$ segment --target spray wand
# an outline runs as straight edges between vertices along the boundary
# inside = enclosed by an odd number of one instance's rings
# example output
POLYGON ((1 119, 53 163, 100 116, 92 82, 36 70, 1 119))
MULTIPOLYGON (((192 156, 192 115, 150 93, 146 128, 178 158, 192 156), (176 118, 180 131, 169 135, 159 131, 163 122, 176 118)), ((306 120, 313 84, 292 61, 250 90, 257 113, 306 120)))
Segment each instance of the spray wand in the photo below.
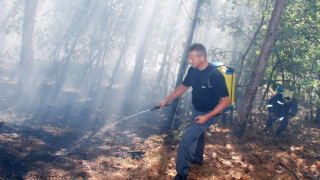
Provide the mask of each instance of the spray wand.
MULTIPOLYGON (((155 110, 160 109, 161 106, 157 105, 158 106, 155 106, 151 109, 149 110, 151 111, 155 110)), ((170 104, 166 104, 164 107, 172 106, 172 107, 174 106, 170 104)))
MULTIPOLYGON (((158 106, 154 106, 153 108, 142 111, 132 115, 126 117, 112 124, 108 127, 112 127, 123 121, 124 121, 130 118, 146 112, 152 111, 160 109, 161 106, 157 105, 158 106)), ((170 104, 166 104, 165 107, 169 106, 173 106, 172 107, 174 106, 170 104)))

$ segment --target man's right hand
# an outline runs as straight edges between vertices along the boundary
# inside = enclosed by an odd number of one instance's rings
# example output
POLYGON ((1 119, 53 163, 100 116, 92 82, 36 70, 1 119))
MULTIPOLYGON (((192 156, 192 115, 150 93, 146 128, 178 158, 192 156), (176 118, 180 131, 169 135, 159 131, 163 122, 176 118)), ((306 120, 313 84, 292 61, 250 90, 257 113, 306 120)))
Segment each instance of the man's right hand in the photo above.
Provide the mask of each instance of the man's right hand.
POLYGON ((169 102, 173 100, 178 97, 182 96, 189 88, 190 87, 185 86, 182 84, 178 86, 172 93, 159 103, 157 104, 160 106, 160 110, 161 109, 165 108, 165 105, 169 102))
POLYGON ((160 109, 164 109, 166 104, 167 104, 167 101, 165 99, 163 100, 156 105, 160 106, 160 109))

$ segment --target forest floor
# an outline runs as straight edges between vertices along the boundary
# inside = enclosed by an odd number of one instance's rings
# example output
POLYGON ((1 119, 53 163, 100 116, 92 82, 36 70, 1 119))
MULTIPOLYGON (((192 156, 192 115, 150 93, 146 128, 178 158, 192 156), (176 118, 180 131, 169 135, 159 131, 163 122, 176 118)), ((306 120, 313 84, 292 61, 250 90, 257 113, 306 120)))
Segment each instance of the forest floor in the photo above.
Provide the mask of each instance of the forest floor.
MULTIPOLYGON (((165 115, 168 109, 143 112, 129 118, 121 117, 112 114, 113 110, 106 106, 102 108, 89 101, 76 101, 77 94, 70 91, 53 98, 45 93, 49 93, 53 88, 49 86, 43 86, 43 96, 39 96, 34 103, 38 106, 15 106, 9 97, 15 97, 13 93, 15 86, 10 79, 3 76, 0 80, 0 120, 0 137, 0 180, 9 179, 82 179, 134 180, 149 179, 170 180, 176 175, 175 166, 176 152, 179 140, 171 136, 171 124, 165 115)), ((290 121, 287 130, 281 135, 277 137, 274 133, 266 134, 263 131, 267 117, 266 114, 253 113, 251 125, 249 121, 244 135, 240 138, 233 135, 231 126, 229 122, 225 125, 220 120, 206 132, 206 142, 203 166, 192 165, 188 179, 240 179, 319 179, 320 172, 320 125, 304 121, 304 116, 301 109, 297 117, 290 121)))
MULTIPOLYGON (((82 131, 76 128, 60 126, 54 123, 39 125, 35 123, 11 124, 9 120, 22 118, 9 108, 1 111, 0 120, 6 122, 0 130, 0 180, 5 179, 106 179, 114 180, 137 179, 153 179, 168 180, 173 178, 175 174, 175 160, 178 141, 167 134, 171 127, 162 113, 166 110, 146 112, 139 115, 122 121, 116 124, 108 124, 91 131, 82 131)), ((278 137, 273 133, 267 134, 263 133, 264 123, 266 116, 256 115, 250 129, 249 124, 242 138, 235 137, 232 132, 232 126, 222 124, 221 120, 206 132, 206 143, 203 166, 192 165, 188 179, 292 179, 318 179, 320 174, 320 126, 303 121, 301 115, 291 121, 286 131, 278 137)), ((37 118, 49 118, 48 113, 37 118)), ((54 111, 51 107, 50 111, 54 111)))

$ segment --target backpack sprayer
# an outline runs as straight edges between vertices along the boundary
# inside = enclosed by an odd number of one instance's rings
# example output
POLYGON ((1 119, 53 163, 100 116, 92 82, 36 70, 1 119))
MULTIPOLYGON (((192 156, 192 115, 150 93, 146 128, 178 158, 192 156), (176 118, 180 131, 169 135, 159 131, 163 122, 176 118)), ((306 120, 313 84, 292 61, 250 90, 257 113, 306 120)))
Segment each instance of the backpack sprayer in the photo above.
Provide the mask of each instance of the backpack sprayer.
MULTIPOLYGON (((216 68, 224 75, 226 84, 229 94, 231 102, 230 106, 226 107, 224 111, 227 111, 235 107, 235 79, 234 68, 226 66, 225 66, 223 62, 216 61, 210 63, 216 68)), ((210 86, 209 76, 208 79, 208 85, 210 86)))

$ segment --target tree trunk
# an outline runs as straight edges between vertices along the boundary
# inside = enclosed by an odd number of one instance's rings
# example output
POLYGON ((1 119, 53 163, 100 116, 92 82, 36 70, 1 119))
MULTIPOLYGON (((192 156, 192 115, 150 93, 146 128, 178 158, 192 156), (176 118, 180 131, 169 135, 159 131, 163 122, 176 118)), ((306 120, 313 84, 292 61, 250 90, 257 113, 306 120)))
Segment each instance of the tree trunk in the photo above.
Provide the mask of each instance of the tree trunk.
POLYGON ((274 72, 276 69, 276 68, 280 62, 280 59, 277 59, 277 61, 275 65, 273 67, 269 77, 266 89, 261 100, 261 102, 259 108, 260 113, 262 110, 262 105, 265 103, 263 103, 269 91, 270 86, 272 81, 272 79, 274 72))
POLYGON ((19 67, 19 74, 18 95, 24 96, 24 94, 29 94, 26 90, 30 89, 31 85, 31 80, 33 65, 33 36, 35 21, 35 14, 38 1, 39 0, 26 0, 23 29, 22 35, 21 46, 20 62, 19 67))
POLYGON ((152 20, 153 20, 157 10, 157 6, 158 0, 155 0, 151 1, 145 1, 144 8, 145 14, 142 22, 145 22, 141 25, 142 29, 141 36, 139 40, 138 47, 135 59, 135 65, 133 73, 130 79, 128 89, 125 97, 126 100, 124 104, 122 112, 125 113, 131 113, 136 111, 137 110, 135 104, 138 99, 139 99, 142 74, 144 63, 145 55, 148 48, 148 42, 152 29, 152 20), (152 5, 151 10, 150 9, 150 5, 152 5))
POLYGON ((234 131, 237 136, 242 136, 245 130, 247 117, 248 118, 251 107, 256 94, 260 83, 263 77, 266 63, 270 55, 270 49, 274 42, 274 38, 276 34, 284 8, 286 4, 286 0, 276 0, 275 4, 269 24, 263 44, 257 61, 255 65, 251 80, 247 87, 247 88, 243 102, 239 109, 239 116, 234 127, 234 131))
MULTIPOLYGON (((177 23, 177 18, 180 13, 181 7, 181 2, 177 2, 179 3, 179 5, 175 4, 172 6, 177 7, 172 10, 175 12, 175 13, 171 19, 170 17, 170 21, 169 25, 170 29, 168 35, 169 33, 169 35, 166 41, 166 45, 164 51, 163 56, 157 78, 157 85, 156 90, 158 94, 158 95, 163 94, 167 95, 166 94, 166 92, 165 93, 160 92, 163 91, 161 90, 166 91, 167 88, 167 86, 163 86, 162 84, 166 84, 165 85, 168 83, 163 83, 163 81, 168 81, 168 79, 164 79, 164 77, 168 77, 169 76, 164 76, 165 72, 167 75, 169 70, 170 72, 170 69, 168 69, 169 65, 169 63, 167 60, 169 56, 169 52, 171 49, 171 52, 173 47, 174 49, 173 42, 173 38, 175 27, 176 21, 177 23)), ((161 98, 161 99, 165 97, 160 96, 161 98)))
POLYGON ((314 119, 313 103, 313 97, 312 93, 313 93, 311 88, 308 92, 309 100, 310 114, 310 121, 313 121, 314 119))
MULTIPOLYGON (((245 52, 241 58, 239 69, 237 76, 236 82, 235 85, 235 94, 239 94, 237 93, 240 81, 241 75, 243 70, 244 62, 247 56, 250 51, 252 46, 253 46, 256 41, 259 34, 263 25, 264 25, 264 21, 265 17, 263 14, 260 21, 260 23, 252 38, 248 47, 245 52)), ((268 6, 268 0, 266 1, 265 10, 267 10, 268 6)), ((235 102, 239 103, 239 100, 236 95, 235 98, 235 102)))
POLYGON ((114 68, 112 72, 112 76, 109 82, 109 84, 106 89, 112 89, 112 87, 114 84, 119 73, 121 63, 125 58, 126 54, 129 44, 129 37, 131 36, 132 32, 131 30, 134 25, 135 19, 137 12, 137 10, 135 10, 132 14, 128 24, 126 28, 126 33, 125 35, 123 44, 121 50, 120 55, 114 68))
POLYGON ((320 106, 319 108, 320 104, 319 106, 318 104, 316 112, 316 116, 314 120, 315 123, 320 123, 320 106))
POLYGON ((127 35, 126 33, 123 44, 121 49, 120 56, 119 56, 116 64, 112 72, 112 76, 109 82, 109 84, 106 89, 112 89, 112 87, 114 84, 116 80, 116 78, 119 74, 120 66, 121 63, 125 58, 129 43, 129 31, 127 31, 127 35))
MULTIPOLYGON (((81 36, 85 30, 86 30, 91 17, 92 13, 90 5, 91 1, 89 0, 85 0, 82 9, 75 17, 74 21, 78 23, 75 26, 74 24, 70 25, 69 30, 64 38, 69 40, 65 42, 64 48, 64 52, 65 52, 64 56, 59 62, 55 62, 56 78, 56 80, 55 89, 58 93, 63 86, 65 82, 70 62, 71 59, 74 54, 76 47, 81 36)), ((60 58, 56 58, 57 61, 60 58)), ((59 57, 58 53, 56 56, 59 57)), ((63 47, 58 47, 61 48, 63 47)))
MULTIPOLYGON (((197 2, 194 17, 192 23, 189 28, 188 34, 181 60, 179 69, 178 76, 176 81, 175 88, 176 88, 183 82, 183 78, 186 72, 188 63, 188 49, 190 46, 192 42, 194 33, 198 19, 198 14, 199 14, 202 2, 202 0, 197 0, 197 2)), ((172 107, 175 107, 170 109, 173 110, 167 114, 170 116, 167 118, 173 122, 178 106, 180 99, 181 98, 176 98, 176 99, 172 101, 172 107)))
MULTIPOLYGON (((320 103, 318 100, 317 104, 316 116, 314 121, 317 123, 320 123, 320 103)), ((317 93, 318 97, 319 100, 320 95, 320 91, 318 88, 317 92, 318 91, 317 93)), ((318 71, 318 80, 320 80, 320 71, 318 71)))
POLYGON ((164 87, 162 91, 161 92, 160 97, 162 97, 162 99, 165 98, 168 94, 168 81, 171 67, 171 63, 168 63, 167 66, 165 74, 165 78, 164 78, 165 80, 163 82, 163 87, 164 87))

